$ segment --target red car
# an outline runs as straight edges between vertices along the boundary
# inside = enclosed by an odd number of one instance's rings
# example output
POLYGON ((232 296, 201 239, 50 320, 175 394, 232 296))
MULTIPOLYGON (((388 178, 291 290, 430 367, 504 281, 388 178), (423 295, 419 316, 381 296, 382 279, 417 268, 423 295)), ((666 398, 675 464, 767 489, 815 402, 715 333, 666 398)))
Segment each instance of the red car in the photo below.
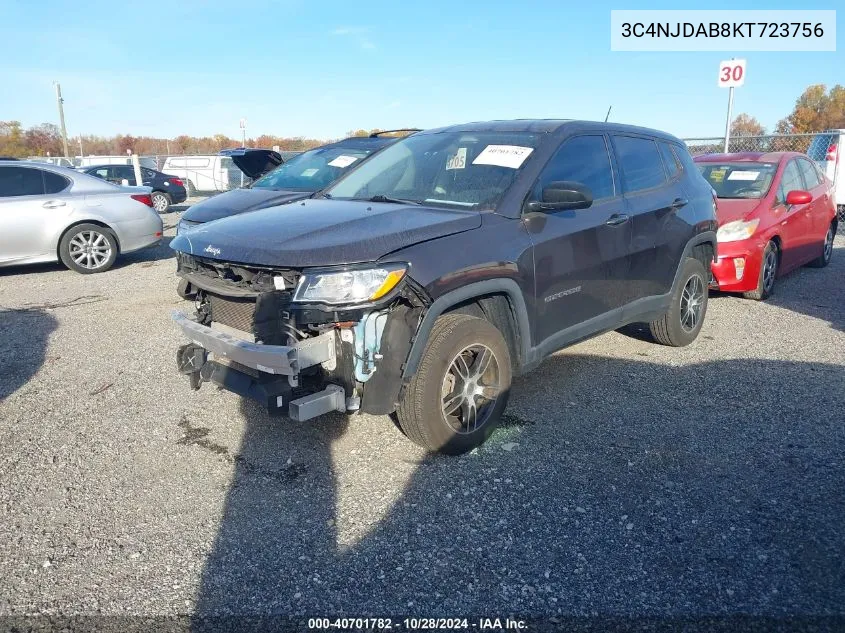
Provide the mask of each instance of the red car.
POLYGON ((727 292, 742 292, 746 298, 761 300, 770 295, 777 277, 805 264, 824 268, 831 259, 837 224, 836 212, 831 184, 812 161, 805 155, 794 152, 710 154, 694 158, 703 176, 712 186, 718 198, 717 217, 718 261, 712 264, 714 287, 727 292))

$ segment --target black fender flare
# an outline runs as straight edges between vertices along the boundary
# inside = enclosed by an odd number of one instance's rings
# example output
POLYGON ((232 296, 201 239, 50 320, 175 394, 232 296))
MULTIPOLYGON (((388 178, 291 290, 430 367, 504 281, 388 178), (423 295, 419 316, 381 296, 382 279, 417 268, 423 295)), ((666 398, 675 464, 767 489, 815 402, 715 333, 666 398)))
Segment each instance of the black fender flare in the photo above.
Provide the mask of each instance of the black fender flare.
POLYGON ((717 232, 710 230, 698 233, 688 240, 681 257, 676 270, 670 294, 671 297, 680 282, 681 272, 685 261, 691 254, 694 247, 702 244, 709 243, 713 249, 713 261, 717 261, 718 252, 717 232))
POLYGON ((488 295, 501 293, 506 295, 511 305, 521 347, 520 351, 521 359, 516 359, 522 366, 529 360, 531 347, 531 328, 529 316, 524 297, 519 285, 511 278, 496 278, 472 283, 442 295, 431 304, 425 314, 415 336, 402 373, 403 379, 407 380, 416 372, 430 334, 436 320, 450 308, 467 301, 488 295))

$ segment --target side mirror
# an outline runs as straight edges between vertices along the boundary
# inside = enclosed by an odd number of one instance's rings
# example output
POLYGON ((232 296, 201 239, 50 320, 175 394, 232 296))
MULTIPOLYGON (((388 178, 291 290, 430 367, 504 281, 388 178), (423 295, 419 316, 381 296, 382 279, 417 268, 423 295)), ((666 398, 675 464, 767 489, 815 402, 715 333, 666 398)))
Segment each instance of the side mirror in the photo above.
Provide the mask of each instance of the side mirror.
POLYGON ((529 202, 527 206, 529 211, 547 211, 583 209, 592 206, 593 196, 589 188, 581 183, 573 181, 557 181, 551 183, 541 191, 542 200, 529 202))
POLYGON ((812 196, 809 192, 802 190, 791 190, 786 197, 786 204, 791 206, 794 205, 800 205, 812 202, 812 196))

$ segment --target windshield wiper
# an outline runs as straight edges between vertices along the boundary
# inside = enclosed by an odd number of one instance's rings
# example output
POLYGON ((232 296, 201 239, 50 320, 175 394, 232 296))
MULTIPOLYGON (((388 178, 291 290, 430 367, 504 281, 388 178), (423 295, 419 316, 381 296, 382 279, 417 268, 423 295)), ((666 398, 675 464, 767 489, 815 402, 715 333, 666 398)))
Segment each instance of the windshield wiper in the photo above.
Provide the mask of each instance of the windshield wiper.
POLYGON ((396 198, 389 197, 379 194, 371 197, 366 201, 372 202, 383 203, 406 204, 422 205, 421 201, 396 198))

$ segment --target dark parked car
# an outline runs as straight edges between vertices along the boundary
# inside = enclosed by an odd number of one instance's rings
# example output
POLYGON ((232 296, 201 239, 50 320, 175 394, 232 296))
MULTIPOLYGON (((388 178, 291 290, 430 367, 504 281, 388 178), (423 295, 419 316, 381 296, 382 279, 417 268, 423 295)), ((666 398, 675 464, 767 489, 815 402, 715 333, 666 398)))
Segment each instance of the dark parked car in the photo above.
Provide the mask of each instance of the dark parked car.
MULTIPOLYGON (((183 181, 176 177, 142 166, 141 169, 143 185, 152 188, 152 199, 154 208, 160 213, 166 213, 172 204, 178 204, 187 200, 187 193, 183 181)), ((81 171, 119 185, 124 184, 134 185, 136 181, 133 165, 109 164, 89 167, 81 171)))
MULTIPOLYGON (((277 152, 264 149, 243 149, 225 150, 220 153, 231 157, 236 165, 246 176, 254 181, 249 186, 223 193, 192 206, 182 217, 177 226, 177 234, 206 222, 250 211, 304 199, 333 182, 349 169, 379 150, 397 141, 397 137, 385 136, 391 132, 414 132, 419 130, 411 129, 379 132, 366 137, 352 137, 306 151, 284 162, 277 152)), ((193 297, 193 288, 183 280, 178 284, 177 293, 184 298, 193 297)))
POLYGON ((214 222, 177 237, 170 243, 177 252, 178 275, 198 288, 194 319, 178 311, 172 315, 190 341, 178 349, 177 364, 195 388, 210 380, 300 421, 331 411, 390 414, 408 438, 429 450, 457 454, 473 449, 490 436, 506 405, 513 376, 529 371, 557 349, 633 322, 647 322, 658 343, 684 346, 696 339, 705 318, 710 265, 717 253, 715 198, 682 142, 672 136, 649 129, 614 124, 551 120, 525 120, 466 124, 418 133, 384 149, 312 199, 214 222))

